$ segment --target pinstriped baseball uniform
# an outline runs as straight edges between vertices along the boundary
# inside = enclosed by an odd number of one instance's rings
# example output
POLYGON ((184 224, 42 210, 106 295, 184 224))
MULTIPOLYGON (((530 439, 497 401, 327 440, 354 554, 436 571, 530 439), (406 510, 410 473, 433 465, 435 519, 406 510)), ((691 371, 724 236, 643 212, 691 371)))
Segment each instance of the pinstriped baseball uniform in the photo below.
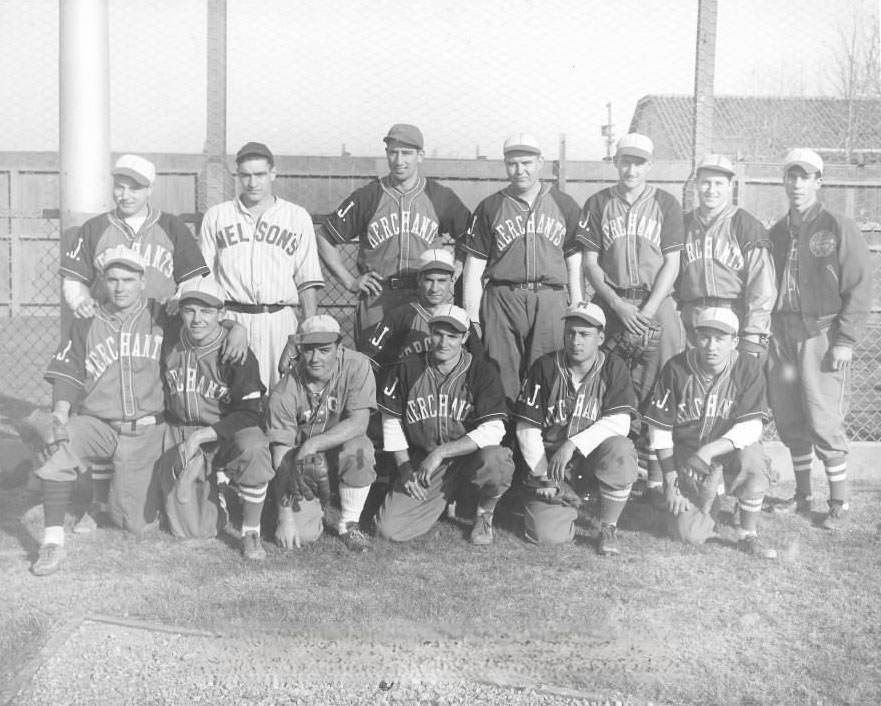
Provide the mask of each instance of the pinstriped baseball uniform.
POLYGON ((256 219, 237 198, 209 208, 205 215, 200 232, 200 246, 205 260, 230 302, 246 305, 282 305, 274 312, 246 313, 228 310, 228 317, 242 324, 248 330, 249 344, 259 362, 261 378, 268 390, 278 381, 277 365, 289 335, 297 331, 297 319, 293 306, 299 303, 299 291, 325 285, 320 267, 311 216, 301 207, 276 196, 274 204, 256 219))

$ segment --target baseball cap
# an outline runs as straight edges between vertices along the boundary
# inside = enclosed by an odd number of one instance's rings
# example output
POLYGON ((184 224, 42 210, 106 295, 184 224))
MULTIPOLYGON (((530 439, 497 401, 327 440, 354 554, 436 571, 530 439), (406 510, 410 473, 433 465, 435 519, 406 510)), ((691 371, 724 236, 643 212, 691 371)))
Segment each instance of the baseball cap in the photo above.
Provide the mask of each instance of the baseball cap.
POLYGON ((220 308, 224 306, 224 302, 226 298, 226 293, 215 280, 211 275, 201 277, 195 277, 187 280, 180 285, 180 296, 179 298, 181 302, 188 299, 194 299, 210 306, 220 308))
POLYGON ((420 273, 431 270, 440 270, 451 273, 455 273, 454 254, 446 249, 438 248, 427 250, 420 255, 418 272, 420 273))
POLYGON ((730 176, 735 176, 735 170, 730 160, 723 155, 719 154, 706 154, 697 167, 697 171, 704 170, 718 172, 730 176))
POLYGON ((274 158, 272 152, 265 144, 251 141, 244 145, 236 154, 236 163, 238 164, 248 157, 266 158, 271 165, 274 164, 274 158))
POLYGON ((563 318, 566 319, 578 319, 598 328, 604 328, 606 324, 606 318, 602 309, 594 303, 582 301, 571 305, 567 308, 563 318))
POLYGON ((699 315, 695 323, 695 328, 710 328, 722 331, 735 336, 739 330, 739 321, 737 315, 729 309, 723 307, 707 308, 699 315))
POLYGON ((505 140, 503 148, 503 154, 506 155, 511 152, 523 152, 541 155, 542 153, 539 143, 536 137, 528 133, 520 132, 510 136, 505 140))
POLYGON ((394 143, 415 148, 418 150, 422 150, 424 146, 424 139, 421 131, 417 126, 409 124, 393 124, 383 141, 388 145, 394 143))
POLYGON ((630 133, 621 137, 617 144, 615 156, 633 156, 647 160, 651 160, 653 155, 653 141, 648 137, 638 133, 630 133))
POLYGON ((446 323, 450 325, 457 331, 461 333, 465 333, 469 330, 471 322, 470 318, 465 310, 455 305, 448 305, 441 308, 438 313, 432 316, 428 321, 429 326, 440 323, 446 323))
POLYGON ((341 334, 341 330, 338 322, 331 316, 324 314, 319 314, 308 318, 302 322, 295 339, 297 344, 321 344, 334 343, 338 341, 341 334))
POLYGON ((113 176, 126 176, 132 179, 138 184, 144 187, 151 186, 155 180, 156 173, 154 164, 145 158, 131 154, 124 154, 116 162, 111 172, 113 176))
POLYGON ((103 263, 103 271, 105 271, 115 264, 137 272, 145 273, 145 262, 139 253, 123 245, 118 245, 106 250, 103 263))
POLYGON ((822 173, 824 166, 823 160, 815 151, 805 148, 796 148, 789 151, 786 156, 783 170, 785 175, 791 167, 796 166, 802 167, 808 174, 822 173))

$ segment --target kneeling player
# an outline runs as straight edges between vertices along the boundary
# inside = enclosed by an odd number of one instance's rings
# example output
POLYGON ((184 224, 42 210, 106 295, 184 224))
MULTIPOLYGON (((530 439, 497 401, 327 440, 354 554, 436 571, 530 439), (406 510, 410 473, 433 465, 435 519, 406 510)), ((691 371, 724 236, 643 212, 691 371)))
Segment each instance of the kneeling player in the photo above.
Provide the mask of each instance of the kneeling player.
POLYGON ((596 304, 582 302, 569 307, 564 316, 564 349, 538 359, 524 380, 515 408, 516 432, 522 455, 529 468, 524 501, 526 538, 537 543, 557 543, 569 541, 574 537, 574 524, 580 499, 594 480, 599 488, 601 529, 596 550, 603 555, 618 554, 616 526, 637 475, 637 456, 633 444, 627 437, 632 417, 636 415, 636 397, 626 365, 620 357, 599 350, 604 338, 605 315, 596 304))
POLYGON ((317 315, 304 320, 295 338, 299 351, 293 366, 270 393, 267 427, 273 466, 278 474, 276 489, 279 503, 276 539, 284 549, 317 540, 323 532, 324 514, 330 499, 329 475, 338 486, 341 513, 335 528, 349 550, 364 552, 369 548, 369 539, 358 522, 375 476, 374 448, 366 435, 370 413, 376 406, 375 380, 368 357, 340 345, 341 334, 338 322, 328 315, 317 315))
POLYGON ((486 359, 476 357, 464 349, 471 322, 465 310, 450 304, 428 319, 432 347, 428 353, 407 358, 388 374, 378 401, 383 418, 384 450, 393 452, 399 475, 394 487, 378 512, 376 524, 378 533, 392 541, 406 541, 427 533, 444 510, 446 503, 454 500, 460 485, 466 481, 478 494, 477 516, 470 538, 472 543, 485 545, 493 542, 492 518, 497 501, 510 486, 514 468, 511 451, 500 446, 504 431, 506 403, 498 372, 486 359))
POLYGON ((197 478, 200 469, 222 471, 231 481, 243 502, 242 552, 246 559, 259 560, 266 557, 260 539, 260 521, 268 484, 274 474, 270 462, 268 442, 260 427, 264 391, 258 363, 250 348, 242 365, 222 361, 221 351, 229 331, 221 325, 224 315, 224 291, 209 277, 188 280, 180 287, 180 310, 182 327, 166 333, 163 357, 168 427, 165 433, 165 452, 162 459, 162 474, 166 513, 172 532, 179 536, 214 535, 215 527, 207 527, 199 518, 207 509, 194 494, 194 484, 206 478, 197 478), (179 457, 183 462, 184 469, 174 484, 175 462, 179 457), (205 465, 193 462, 204 452, 205 465))
POLYGON ((739 548, 760 558, 776 558, 776 552, 763 544, 757 535, 758 519, 765 493, 770 486, 771 472, 760 445, 763 424, 766 419, 765 383, 761 364, 757 358, 737 353, 739 320, 730 309, 709 307, 695 321, 695 347, 675 356, 663 368, 644 413, 653 444, 664 472, 665 505, 671 514, 671 533, 686 542, 701 543, 714 534, 716 497, 724 482, 729 492, 738 498, 741 522, 739 548))

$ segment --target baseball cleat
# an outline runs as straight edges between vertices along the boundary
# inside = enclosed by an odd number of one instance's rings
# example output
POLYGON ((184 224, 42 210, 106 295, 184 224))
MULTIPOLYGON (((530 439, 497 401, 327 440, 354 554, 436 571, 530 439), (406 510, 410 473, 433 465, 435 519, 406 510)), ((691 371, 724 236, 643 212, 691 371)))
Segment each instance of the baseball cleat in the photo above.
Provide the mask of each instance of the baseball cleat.
POLYGON ((259 561, 266 558, 266 552, 263 546, 260 536, 255 532, 251 531, 246 533, 242 539, 242 554, 245 559, 253 561, 259 561))
POLYGON ((493 543, 494 537, 492 524, 493 516, 491 513, 482 513, 476 516, 475 523, 470 535, 469 539, 472 544, 485 546, 493 543))
POLYGON ((739 550, 752 556, 763 559, 777 559, 777 551, 774 549, 765 545, 761 539, 755 534, 749 534, 740 539, 737 546, 739 550))
POLYGON ((766 511, 786 514, 794 512, 803 516, 810 517, 812 512, 812 496, 807 496, 797 493, 792 497, 774 502, 770 502, 766 497, 764 508, 766 511))
POLYGON ((92 532, 108 524, 109 522, 108 514, 105 506, 101 503, 93 502, 74 526, 73 532, 79 534, 83 534, 92 532))
POLYGON ((346 525, 346 532, 341 534, 340 537, 347 548, 354 552, 362 553, 367 552, 370 548, 370 539, 361 528, 359 523, 355 522, 351 522, 346 525))
POLYGON ((620 553, 619 545, 617 535, 617 529, 615 525, 607 524, 603 524, 597 542, 597 551, 599 555, 607 556, 616 555, 620 553))
POLYGON ((31 571, 34 575, 41 576, 49 575, 56 572, 61 566, 67 555, 64 547, 56 544, 47 544, 40 547, 37 560, 31 565, 31 571))
POLYGON ((848 512, 848 504, 837 501, 829 501, 829 512, 823 519, 819 525, 824 529, 834 531, 839 530, 846 520, 848 512))

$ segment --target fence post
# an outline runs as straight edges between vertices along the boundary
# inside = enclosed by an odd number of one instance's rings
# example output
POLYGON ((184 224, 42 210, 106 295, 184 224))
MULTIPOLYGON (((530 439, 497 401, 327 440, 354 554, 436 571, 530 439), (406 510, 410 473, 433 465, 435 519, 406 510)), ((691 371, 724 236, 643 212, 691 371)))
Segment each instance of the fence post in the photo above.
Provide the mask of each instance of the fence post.
POLYGON ((227 0, 207 0, 206 72, 206 137, 204 151, 204 162, 198 183, 197 201, 199 213, 204 213, 208 206, 227 200, 231 196, 230 181, 228 174, 226 136, 227 124, 227 0))
POLYGON ((566 134, 561 132, 559 140, 559 153, 557 175, 557 188, 561 191, 566 192, 566 134))
MULTIPOLYGON (((16 264, 21 262, 22 249, 21 248, 20 228, 10 217, 10 248, 9 255, 11 263, 9 285, 9 317, 20 315, 20 305, 22 297, 22 267, 16 264)), ((9 174, 10 206, 11 214, 21 210, 21 178, 20 171, 16 169, 10 169, 9 174)))

